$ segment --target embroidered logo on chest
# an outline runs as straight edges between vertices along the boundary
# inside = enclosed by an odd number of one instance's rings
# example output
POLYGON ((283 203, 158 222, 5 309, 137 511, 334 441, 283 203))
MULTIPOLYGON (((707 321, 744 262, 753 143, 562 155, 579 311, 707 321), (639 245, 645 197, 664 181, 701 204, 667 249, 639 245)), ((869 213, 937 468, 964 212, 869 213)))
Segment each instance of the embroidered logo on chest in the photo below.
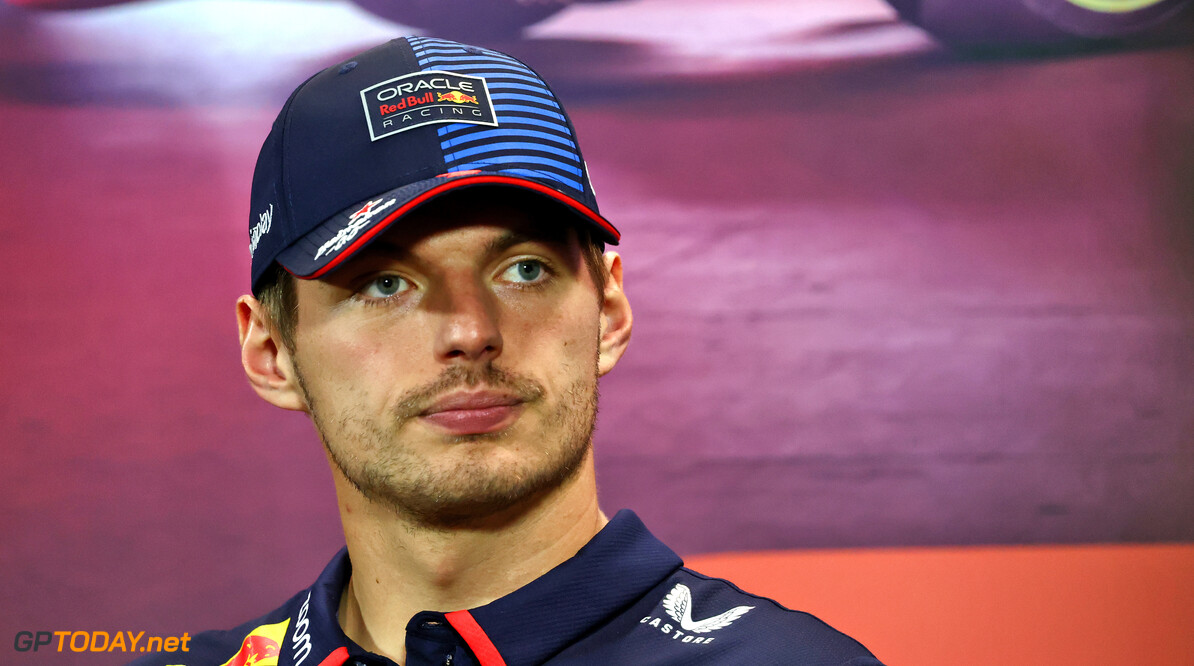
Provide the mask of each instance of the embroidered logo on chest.
POLYGON ((641 619, 639 623, 658 628, 660 632, 684 643, 705 644, 712 642, 714 637, 699 635, 709 633, 727 627, 751 610, 754 606, 737 606, 721 613, 701 620, 692 620, 693 603, 691 590, 685 584, 677 583, 663 600, 661 604, 666 614, 678 627, 662 618, 649 615, 641 619))

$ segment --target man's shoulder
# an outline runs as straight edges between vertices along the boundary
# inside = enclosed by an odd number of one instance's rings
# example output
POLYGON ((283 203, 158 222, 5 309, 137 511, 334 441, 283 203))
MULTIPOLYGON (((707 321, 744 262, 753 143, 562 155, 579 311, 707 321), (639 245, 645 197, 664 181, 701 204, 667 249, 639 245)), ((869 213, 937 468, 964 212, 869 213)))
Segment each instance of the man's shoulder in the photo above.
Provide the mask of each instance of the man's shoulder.
POLYGON ((754 612, 754 621, 762 625, 760 629, 772 627, 800 630, 810 634, 843 637, 852 644, 858 644, 814 615, 807 612, 788 608, 772 598, 746 591, 730 580, 706 575, 684 566, 674 578, 679 578, 668 594, 674 604, 686 594, 682 588, 687 583, 691 588, 693 596, 701 595, 715 610, 719 604, 735 604, 733 613, 728 612, 717 615, 722 621, 709 623, 704 626, 722 626, 722 622, 754 612))
POLYGON ((127 666, 220 666, 230 661, 236 664, 251 664, 265 657, 278 655, 283 648, 288 629, 308 593, 305 589, 277 609, 230 629, 206 631, 192 636, 185 646, 173 651, 148 654, 133 661, 127 666), (244 657, 238 661, 233 657, 244 657))
POLYGON ((634 627, 627 632, 635 638, 636 650, 648 647, 659 663, 719 663, 797 664, 811 666, 882 666, 862 644, 809 613, 790 609, 772 599, 745 591, 730 581, 705 575, 683 566, 664 580, 633 611, 634 617, 624 618, 634 627))

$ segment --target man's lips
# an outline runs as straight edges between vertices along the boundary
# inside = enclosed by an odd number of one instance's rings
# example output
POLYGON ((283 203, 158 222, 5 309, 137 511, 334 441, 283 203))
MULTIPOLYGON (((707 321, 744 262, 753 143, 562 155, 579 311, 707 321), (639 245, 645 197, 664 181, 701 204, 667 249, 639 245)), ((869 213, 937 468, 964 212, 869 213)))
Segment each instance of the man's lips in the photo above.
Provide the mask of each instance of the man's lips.
POLYGON ((455 435, 483 434, 499 431, 513 423, 522 411, 523 400, 519 397, 508 393, 492 392, 463 392, 446 395, 437 400, 419 415, 422 419, 455 435))

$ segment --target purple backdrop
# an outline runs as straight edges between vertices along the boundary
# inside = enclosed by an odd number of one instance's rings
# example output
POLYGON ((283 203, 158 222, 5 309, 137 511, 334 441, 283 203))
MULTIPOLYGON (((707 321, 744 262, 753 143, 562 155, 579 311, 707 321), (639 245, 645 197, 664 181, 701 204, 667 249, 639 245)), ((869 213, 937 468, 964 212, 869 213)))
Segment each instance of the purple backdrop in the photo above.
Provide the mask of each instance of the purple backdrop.
MULTIPOLYGON (((606 512, 628 505, 681 553, 831 546, 1194 540, 1194 48, 1180 47, 1049 59, 961 57, 941 50, 876 0, 765 2, 646 0, 573 7, 506 46, 552 80, 574 117, 604 211, 623 230, 627 288, 637 317, 634 339, 622 365, 604 381, 597 447, 599 481, 606 512)), ((1 563, 5 573, 0 640, 19 630, 143 630, 165 634, 231 625, 267 610, 310 581, 341 541, 328 472, 311 428, 301 416, 270 409, 250 392, 239 367, 232 302, 247 286, 248 185, 256 152, 286 94, 311 71, 405 30, 333 2, 146 3, 89 12, 33 16, 0 7, 0 236, 3 240, 0 346, 3 350, 1 563)), ((87 665, 122 660, 87 654, 87 665)))

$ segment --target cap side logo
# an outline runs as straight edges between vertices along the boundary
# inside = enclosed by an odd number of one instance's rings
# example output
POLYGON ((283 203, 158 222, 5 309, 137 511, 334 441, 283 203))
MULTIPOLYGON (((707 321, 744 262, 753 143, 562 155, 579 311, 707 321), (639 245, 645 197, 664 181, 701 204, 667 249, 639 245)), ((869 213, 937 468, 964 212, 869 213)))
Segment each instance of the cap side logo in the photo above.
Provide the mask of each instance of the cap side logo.
POLYGON ((250 230, 250 244, 249 246, 251 258, 255 253, 256 249, 262 237, 270 231, 272 225, 273 211, 273 204, 271 203, 267 211, 258 214, 258 222, 250 230))
POLYGON ((394 205, 397 201, 392 198, 383 203, 382 199, 368 201, 359 209, 348 216, 346 225, 337 232, 335 236, 319 247, 313 259, 318 260, 326 254, 328 255, 341 249, 357 236, 359 232, 366 228, 375 216, 394 205))
POLYGON ((360 91, 371 141, 375 141, 413 128, 436 123, 467 123, 492 126, 498 126, 485 78, 433 70, 413 73, 381 82, 360 91))

